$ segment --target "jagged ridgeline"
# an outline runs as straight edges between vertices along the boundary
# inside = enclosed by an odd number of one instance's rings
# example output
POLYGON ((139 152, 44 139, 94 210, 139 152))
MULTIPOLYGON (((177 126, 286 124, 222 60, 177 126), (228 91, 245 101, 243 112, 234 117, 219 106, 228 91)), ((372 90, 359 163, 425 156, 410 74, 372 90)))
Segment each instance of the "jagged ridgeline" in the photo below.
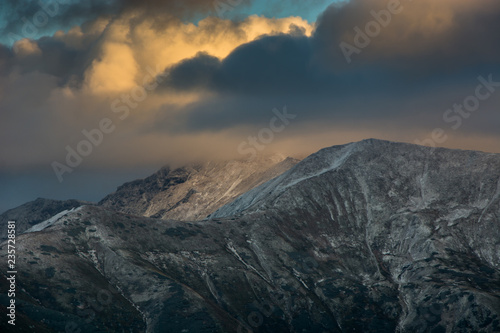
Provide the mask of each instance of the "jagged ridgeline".
POLYGON ((118 188, 116 192, 105 197, 99 204, 117 211, 156 218, 170 219, 186 221, 203 219, 217 209, 257 186, 283 173, 300 161, 296 159, 276 154, 249 160, 237 160, 222 162, 209 162, 201 164, 194 164, 175 169, 168 167, 163 168, 151 176, 147 178, 127 183, 118 188))
MULTIPOLYGON (((201 174, 188 170, 165 170, 139 183, 129 183, 102 202, 100 206, 85 205, 33 226, 30 231, 18 236, 17 243, 23 254, 18 260, 18 322, 37 332, 187 332, 499 332, 500 326, 500 155, 469 151, 438 149, 374 140, 365 141, 324 149, 272 177, 242 193, 238 190, 222 188, 210 199, 192 194, 184 201, 193 207, 195 217, 211 214, 210 218, 200 221, 172 221, 147 216, 168 217, 169 208, 181 217, 183 200, 195 184, 211 179, 210 172, 201 174), (231 197, 223 207, 213 203, 231 197), (142 201, 134 199, 143 190, 142 201), (211 209, 198 209, 195 203, 211 209), (168 194, 176 197, 167 202, 168 194)), ((230 183, 216 179, 210 180, 214 187, 230 183)), ((2 308, 7 298, 0 294, 2 308)), ((244 171, 242 179, 252 174, 244 171)))

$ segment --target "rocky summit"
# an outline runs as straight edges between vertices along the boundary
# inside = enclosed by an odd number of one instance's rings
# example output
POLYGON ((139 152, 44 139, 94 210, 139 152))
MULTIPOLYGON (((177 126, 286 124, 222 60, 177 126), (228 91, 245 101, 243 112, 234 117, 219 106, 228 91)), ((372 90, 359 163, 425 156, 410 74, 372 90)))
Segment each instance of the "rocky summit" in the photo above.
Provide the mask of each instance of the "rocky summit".
MULTIPOLYGON (((327 148, 310 156, 274 178, 244 193, 212 213, 209 219, 198 221, 174 221, 137 215, 154 215, 166 207, 147 214, 151 200, 146 191, 138 213, 119 212, 111 205, 81 206, 36 225, 17 237, 18 259, 18 285, 17 306, 20 328, 28 332, 389 332, 500 332, 500 155, 469 151, 439 149, 375 140, 365 141, 327 148)), ((1 294, 0 301, 2 312, 6 311, 7 295, 1 294)), ((2 260, 6 261, 6 243, 1 243, 2 260)), ((170 170, 163 178, 172 187, 170 170)), ((7 281, 2 277, 2 288, 7 288, 7 281)), ((202 216, 200 209, 192 216, 202 216)))
POLYGON ((124 184, 118 188, 116 192, 105 197, 99 204, 117 211, 154 218, 170 219, 186 221, 203 219, 219 208, 255 187, 283 173, 300 161, 296 159, 275 154, 248 160, 236 160, 217 162, 209 162, 189 165, 173 169, 167 166, 149 177, 124 184))

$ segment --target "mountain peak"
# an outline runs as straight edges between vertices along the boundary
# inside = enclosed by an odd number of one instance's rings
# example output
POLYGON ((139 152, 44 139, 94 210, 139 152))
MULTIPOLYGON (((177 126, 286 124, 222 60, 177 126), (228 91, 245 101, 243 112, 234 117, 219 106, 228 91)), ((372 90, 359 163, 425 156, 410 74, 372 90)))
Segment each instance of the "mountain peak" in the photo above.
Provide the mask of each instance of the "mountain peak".
POLYGON ((196 207, 213 208, 264 179, 271 179, 217 210, 211 219, 200 221, 169 221, 129 215, 97 206, 88 206, 72 211, 65 211, 18 236, 16 243, 27 257, 18 264, 23 275, 19 292, 39 314, 52 308, 48 323, 65 322, 70 313, 84 331, 116 331, 116 322, 134 323, 134 331, 236 332, 250 326, 241 322, 254 316, 264 317, 258 330, 272 332, 390 332, 499 331, 500 300, 499 296, 500 266, 498 217, 500 213, 500 155, 447 149, 438 149, 378 140, 364 141, 322 149, 280 174, 290 160, 267 164, 256 161, 237 161, 209 163, 193 171, 190 167, 169 169, 123 187, 115 198, 129 201, 132 205, 143 199, 149 213, 168 205, 161 218, 171 213, 184 217, 203 213, 196 207), (113 293, 113 301, 107 304, 109 311, 99 311, 90 323, 73 315, 86 305, 80 300, 95 299, 104 289, 113 293))
POLYGON ((132 214, 165 219, 172 219, 185 221, 203 219, 220 207, 253 188, 279 175, 297 163, 299 161, 280 154, 263 155, 251 160, 210 161, 202 163, 193 163, 173 169, 167 165, 149 177, 133 181, 120 186, 116 192, 105 197, 99 204, 112 209, 132 214))
MULTIPOLYGON (((491 173, 498 173, 498 165, 500 165, 500 154, 494 154, 471 151, 427 147, 411 144, 372 139, 324 148, 306 158, 289 170, 278 177, 267 182, 243 195, 227 205, 222 207, 215 212, 211 217, 223 217, 242 213, 247 210, 251 211, 260 210, 270 205, 288 189, 295 186, 304 181, 308 183, 313 179, 318 178, 327 173, 342 172, 341 170, 349 170, 349 172, 359 174, 358 177, 372 176, 377 175, 381 179, 388 174, 400 174, 411 173, 416 177, 437 177, 436 182, 439 183, 439 177, 449 176, 447 174, 441 175, 442 169, 450 169, 457 174, 467 176, 471 172, 484 172, 486 168, 491 173), (469 161, 467 165, 459 163, 465 160, 469 161), (474 169, 469 169, 470 165, 474 165, 474 169)), ((367 186, 376 186, 369 182, 367 186)))

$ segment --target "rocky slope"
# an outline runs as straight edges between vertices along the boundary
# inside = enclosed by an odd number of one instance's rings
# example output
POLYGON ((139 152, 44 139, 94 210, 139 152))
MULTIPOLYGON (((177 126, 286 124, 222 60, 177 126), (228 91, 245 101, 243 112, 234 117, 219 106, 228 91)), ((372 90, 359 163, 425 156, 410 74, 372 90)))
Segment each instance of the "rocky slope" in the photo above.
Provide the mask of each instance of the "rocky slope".
MULTIPOLYGON (((79 208, 44 226, 43 230, 18 235, 18 248, 23 253, 18 262, 20 295, 18 313, 49 331, 94 332, 387 332, 499 332, 500 325, 500 155, 430 148, 373 140, 328 148, 310 156, 280 176, 250 191, 217 211, 209 221, 179 222, 133 216, 91 206, 79 208)), ((0 308, 6 304, 6 295, 0 295, 0 308)), ((0 252, 5 261, 4 242, 0 252)))
POLYGON ((165 167, 149 177, 124 184, 118 188, 116 192, 105 197, 99 204, 117 211, 149 217, 187 221, 203 219, 220 207, 228 203, 247 191, 281 174, 297 163, 298 160, 278 155, 274 155, 243 161, 209 162, 197 165, 190 165, 172 170, 171 168, 165 167))
POLYGON ((17 232, 23 232, 35 225, 46 220, 63 211, 72 209, 84 205, 88 205, 92 203, 76 200, 55 200, 39 198, 35 200, 9 210, 0 215, 0 241, 6 239, 7 233, 7 221, 16 221, 16 228, 17 232))

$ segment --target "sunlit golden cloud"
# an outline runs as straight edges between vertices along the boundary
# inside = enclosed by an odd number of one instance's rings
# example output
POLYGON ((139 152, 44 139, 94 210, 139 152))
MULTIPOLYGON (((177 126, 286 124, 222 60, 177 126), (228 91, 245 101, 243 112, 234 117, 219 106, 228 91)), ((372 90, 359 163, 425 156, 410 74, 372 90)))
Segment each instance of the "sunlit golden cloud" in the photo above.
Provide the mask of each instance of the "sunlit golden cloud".
MULTIPOLYGON (((241 22, 237 22, 211 17, 202 20, 197 24, 180 22, 175 20, 170 22, 161 31, 154 27, 152 21, 144 20, 137 23, 135 19, 143 17, 140 13, 134 14, 130 13, 109 23, 99 43, 99 49, 97 58, 93 60, 92 64, 85 73, 86 87, 91 93, 100 94, 115 93, 125 91, 142 82, 146 68, 160 68, 164 69, 185 59, 193 57, 199 52, 204 52, 219 58, 224 58, 238 46, 256 39, 262 35, 274 35, 288 32, 295 27, 301 28, 307 36, 313 32, 313 25, 298 17, 292 17, 280 19, 272 19, 256 16, 251 16, 241 22)), ((82 35, 78 29, 70 30, 69 34, 82 35)), ((63 40, 67 40, 60 33, 57 38, 63 40)))
POLYGON ((24 39, 17 41, 14 45, 15 54, 20 57, 24 57, 36 55, 41 55, 42 53, 37 43, 29 39, 24 39))

